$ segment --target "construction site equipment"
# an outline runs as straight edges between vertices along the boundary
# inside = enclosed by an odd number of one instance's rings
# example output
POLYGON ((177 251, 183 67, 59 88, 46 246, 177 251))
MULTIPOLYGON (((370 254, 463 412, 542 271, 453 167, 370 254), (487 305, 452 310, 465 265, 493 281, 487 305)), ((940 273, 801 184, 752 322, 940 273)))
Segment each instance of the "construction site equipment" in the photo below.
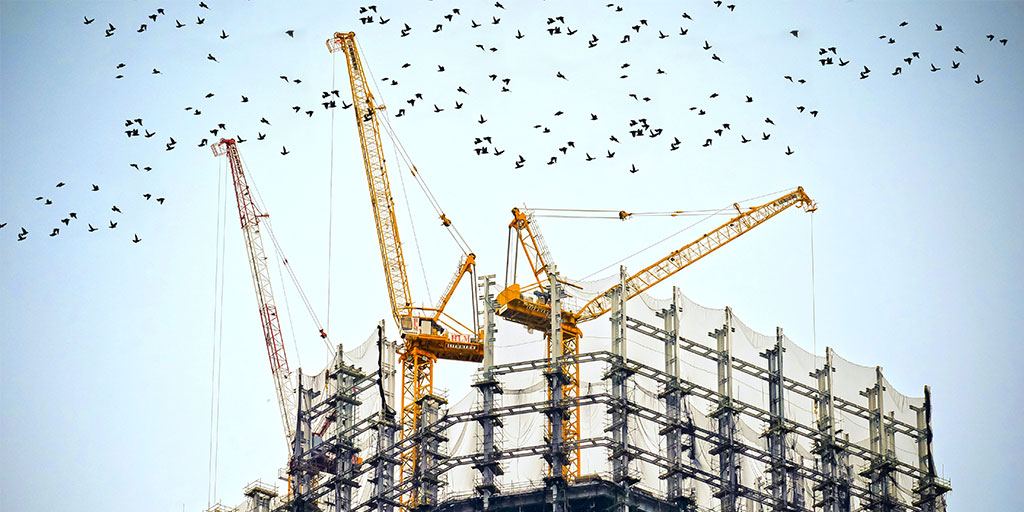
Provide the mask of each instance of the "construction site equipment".
MULTIPOLYGON (((225 156, 230 165, 241 226, 245 239, 265 341, 286 439, 290 450, 295 434, 294 416, 296 409, 295 387, 287 359, 282 331, 272 289, 266 254, 260 231, 260 223, 269 216, 257 203, 251 191, 244 172, 235 139, 222 139, 219 143, 212 144, 211 148, 215 156, 225 156)), ((320 329, 322 337, 327 335, 320 329)))
MULTIPOLYGON (((507 286, 497 297, 497 312, 501 317, 529 328, 550 334, 553 328, 551 298, 554 293, 551 256, 531 212, 513 208, 513 219, 509 226, 509 237, 514 229, 518 238, 514 247, 510 243, 508 261, 517 261, 520 246, 535 280, 525 286, 515 283, 507 286)), ((798 188, 759 206, 743 211, 734 203, 738 214, 709 233, 671 253, 624 280, 625 297, 617 299, 623 301, 633 298, 792 206, 798 206, 809 212, 816 210, 816 204, 807 196, 802 187, 798 188)), ((558 357, 579 355, 578 344, 582 333, 578 324, 598 318, 612 309, 613 291, 621 287, 617 284, 603 293, 599 293, 577 311, 561 309, 560 316, 561 344, 558 357)), ((569 363, 561 366, 568 379, 562 389, 563 398, 570 401, 579 398, 579 368, 577 364, 569 363)), ((562 438, 568 445, 578 441, 580 429, 579 407, 570 410, 570 417, 562 423, 562 438)), ((568 464, 563 467, 563 477, 571 481, 580 477, 579 449, 569 453, 568 464)), ((512 263, 513 276, 518 263, 512 263)), ((550 357, 552 344, 548 344, 550 357)))
MULTIPOLYGON (((412 297, 382 147, 379 114, 386 107, 378 105, 372 92, 356 45, 355 33, 339 33, 326 41, 329 52, 342 52, 346 60, 358 132, 392 312, 404 340, 400 353, 402 368, 402 395, 400 419, 403 439, 414 437, 420 427, 425 401, 437 402, 433 387, 434 365, 438 359, 479 362, 483 360, 483 345, 474 329, 446 314, 444 310, 463 277, 475 274, 475 255, 466 248, 457 270, 437 307, 417 306, 412 297)), ((430 455, 418 444, 401 454, 403 481, 418 479, 423 471, 420 462, 430 455)), ((418 488, 403 497, 403 504, 410 507, 433 503, 433 494, 418 488)), ((442 225, 453 230, 449 217, 438 211, 442 225)), ((419 179, 417 170, 413 166, 412 173, 419 179)))

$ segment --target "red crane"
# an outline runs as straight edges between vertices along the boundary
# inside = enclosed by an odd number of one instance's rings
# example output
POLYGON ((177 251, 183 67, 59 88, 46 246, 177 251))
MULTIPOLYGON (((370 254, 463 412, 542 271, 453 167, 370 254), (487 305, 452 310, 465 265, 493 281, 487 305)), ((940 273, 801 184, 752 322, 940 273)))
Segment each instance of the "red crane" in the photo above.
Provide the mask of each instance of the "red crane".
MULTIPOLYGON (((246 179, 236 144, 235 139, 222 139, 219 143, 212 144, 211 148, 215 156, 226 156, 230 165, 241 226, 245 238, 266 346, 286 437, 289 446, 295 435, 294 415, 296 410, 296 399, 294 386, 285 351, 284 339, 272 290, 266 255, 260 231, 260 221, 269 217, 256 203, 246 179)), ((324 332, 321 328, 320 335, 326 337, 324 332)))

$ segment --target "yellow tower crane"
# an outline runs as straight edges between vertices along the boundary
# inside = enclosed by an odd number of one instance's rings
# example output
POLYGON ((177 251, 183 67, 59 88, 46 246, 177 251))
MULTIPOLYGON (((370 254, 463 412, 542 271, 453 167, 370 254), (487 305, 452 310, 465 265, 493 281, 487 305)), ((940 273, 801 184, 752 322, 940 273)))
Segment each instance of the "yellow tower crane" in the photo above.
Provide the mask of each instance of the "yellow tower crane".
MULTIPOLYGON (((792 206, 798 206, 809 212, 816 210, 816 204, 807 196, 802 187, 798 188, 766 203, 743 211, 734 203, 738 214, 717 228, 655 262, 625 280, 626 301, 645 291, 792 206)), ((497 312, 501 317, 529 328, 550 334, 551 324, 551 308, 547 293, 538 293, 535 300, 524 292, 543 291, 550 283, 550 254, 531 212, 513 208, 513 221, 509 224, 510 236, 513 229, 535 280, 526 285, 512 283, 497 296, 497 312)), ((583 335, 578 324, 595 319, 608 312, 612 306, 612 292, 619 284, 602 293, 599 293, 577 311, 561 310, 561 354, 567 356, 577 355, 579 338, 583 335)), ((568 418, 562 425, 562 441, 569 446, 580 441, 580 422, 579 407, 573 407, 568 418)), ((562 390, 563 399, 571 401, 579 396, 579 363, 568 363, 562 368, 569 378, 562 390)), ((570 452, 568 464, 563 467, 563 477, 571 481, 580 476, 580 455, 577 449, 570 452)), ((518 249, 512 248, 510 243, 510 252, 515 251, 514 258, 518 259, 518 249)), ((631 216, 623 211, 619 217, 624 219, 631 216)))
MULTIPOLYGON (((480 333, 446 314, 444 310, 463 277, 475 274, 475 255, 465 247, 457 270, 436 308, 415 305, 410 290, 389 181, 384 158, 378 117, 385 107, 377 104, 369 86, 353 33, 339 33, 326 41, 329 52, 342 52, 346 60, 356 120, 384 271, 394 318, 404 340, 399 352, 402 369, 402 384, 400 421, 403 439, 414 436, 420 423, 424 399, 433 396, 434 363, 439 359, 478 362, 483 361, 483 343, 479 341, 480 333)), ((419 443, 401 455, 402 481, 416 479, 422 470, 423 458, 433 456, 419 443)), ((435 498, 415 489, 409 495, 403 496, 402 503, 409 507, 429 504, 435 498)), ((437 211, 442 225, 453 230, 451 222, 443 212, 437 211)), ((418 172, 414 166, 411 173, 419 179, 418 172)))

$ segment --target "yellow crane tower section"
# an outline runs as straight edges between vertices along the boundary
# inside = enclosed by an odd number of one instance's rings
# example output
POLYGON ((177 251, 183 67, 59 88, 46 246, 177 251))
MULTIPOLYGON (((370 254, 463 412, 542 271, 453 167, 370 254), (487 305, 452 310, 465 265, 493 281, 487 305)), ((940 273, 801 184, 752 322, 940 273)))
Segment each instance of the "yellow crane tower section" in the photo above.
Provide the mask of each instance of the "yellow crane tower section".
MULTIPOLYGON (((667 255, 626 279, 626 300, 640 294, 794 205, 808 212, 816 211, 816 203, 807 196, 801 186, 766 203, 743 211, 734 203, 738 214, 712 231, 667 255)), ((537 300, 529 299, 523 292, 543 288, 549 280, 550 255, 530 212, 514 208, 509 230, 515 230, 525 257, 535 280, 526 286, 514 283, 499 293, 497 314, 505 319, 542 332, 548 332, 551 327, 551 307, 542 293, 537 300)), ((611 309, 612 292, 617 286, 597 295, 577 311, 562 310, 561 315, 562 335, 561 354, 578 355, 578 341, 582 334, 578 324, 600 317, 611 309)), ((563 425, 563 438, 567 445, 579 441, 579 412, 577 407, 563 425)), ((565 478, 573 479, 580 476, 579 451, 570 452, 569 463, 565 468, 565 478)), ((563 389, 563 396, 567 398, 579 397, 579 380, 569 382, 563 389)), ((571 376, 578 376, 578 365, 572 364, 565 371, 571 376)), ((625 219, 630 215, 623 212, 619 217, 625 219)))
MULTIPOLYGON (((415 435, 421 414, 422 398, 433 395, 433 364, 439 359, 479 362, 483 360, 483 343, 479 341, 480 335, 470 327, 446 314, 444 310, 463 277, 475 272, 475 255, 463 246, 464 254, 454 275, 437 307, 417 306, 412 298, 381 141, 381 135, 378 118, 384 107, 377 104, 369 86, 353 33, 337 33, 327 41, 328 51, 344 53, 346 60, 361 148, 392 312, 404 340, 400 353, 402 365, 402 388, 401 423, 403 439, 415 435)), ((403 480, 415 478, 423 456, 417 446, 401 455, 403 480)), ((420 496, 416 490, 402 501, 408 506, 424 504, 431 498, 420 496)), ((451 221, 439 211, 441 224, 451 230, 451 221)))

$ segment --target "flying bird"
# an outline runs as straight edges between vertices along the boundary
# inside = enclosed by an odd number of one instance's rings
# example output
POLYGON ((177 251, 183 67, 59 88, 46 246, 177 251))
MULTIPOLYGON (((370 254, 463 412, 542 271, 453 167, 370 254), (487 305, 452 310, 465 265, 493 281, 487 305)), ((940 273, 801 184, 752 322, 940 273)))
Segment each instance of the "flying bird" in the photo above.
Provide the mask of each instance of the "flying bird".
POLYGON ((124 213, 115 205, 113 206, 112 206, 111 210, 118 213, 124 213))
POLYGON ((283 146, 282 147, 281 155, 286 155, 290 153, 286 148, 287 147, 283 146))
POLYGON ((109 220, 109 228, 112 229, 116 228, 117 227, 117 223, 111 220, 110 222, 109 220))
POLYGON ((132 241, 133 243, 137 243, 141 242, 141 238, 136 234, 134 234, 134 237, 132 241))
POLYGON ((794 153, 787 144, 787 149, 785 153, 786 155, 790 155, 794 154, 794 153))
POLYGON ((790 32, 794 37, 798 37, 798 30, 791 30, 790 32))
POLYGON ((87 18, 88 17, 83 16, 85 26, 86 25, 90 24, 95 21, 95 18, 91 19, 87 18))
POLYGON ((219 36, 221 40, 228 38, 229 36, 223 28, 222 31, 222 32, 220 36, 219 36))
POLYGON ((285 32, 289 37, 294 38, 294 30, 290 29, 288 30, 285 31, 285 32))

